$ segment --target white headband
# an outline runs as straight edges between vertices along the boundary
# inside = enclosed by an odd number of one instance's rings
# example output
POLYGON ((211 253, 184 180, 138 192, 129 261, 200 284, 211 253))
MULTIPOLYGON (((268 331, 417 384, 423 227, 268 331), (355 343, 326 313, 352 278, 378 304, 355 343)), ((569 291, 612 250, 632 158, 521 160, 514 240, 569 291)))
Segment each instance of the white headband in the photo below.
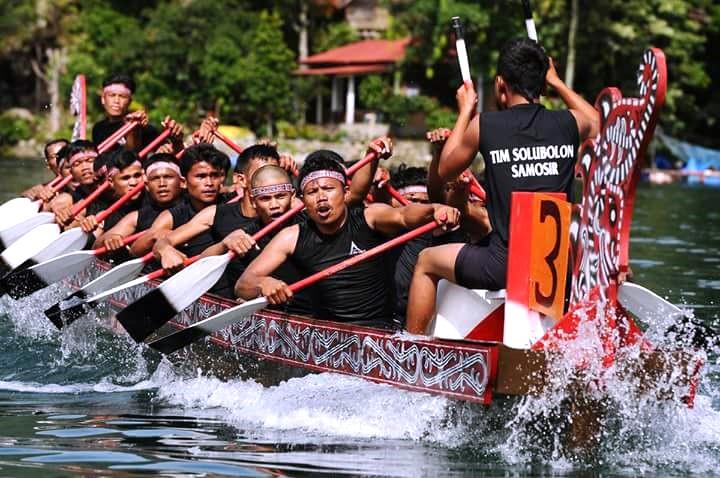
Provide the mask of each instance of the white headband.
POLYGON ((283 183, 272 185, 252 188, 250 192, 252 198, 257 197, 262 195, 278 193, 279 192, 288 192, 293 193, 294 189, 291 183, 283 183))
POLYGON ((119 83, 114 83, 109 85, 108 85, 103 88, 103 94, 109 93, 124 94, 128 96, 132 95, 132 91, 123 84, 119 83))
POLYGON ((411 185, 399 189, 398 192, 403 195, 408 194, 414 194, 412 193, 419 194, 427 194, 427 188, 426 186, 418 185, 411 185))
POLYGON ((148 177, 153 171, 160 169, 169 169, 175 172, 178 176, 182 177, 180 169, 178 165, 172 162, 162 161, 158 161, 148 165, 145 172, 148 177))
POLYGON ((303 191, 305 187, 309 182, 322 178, 331 178, 340 181, 344 186, 345 182, 345 178, 342 173, 336 171, 328 170, 318 170, 310 173, 305 176, 301 182, 300 186, 300 190, 303 191))

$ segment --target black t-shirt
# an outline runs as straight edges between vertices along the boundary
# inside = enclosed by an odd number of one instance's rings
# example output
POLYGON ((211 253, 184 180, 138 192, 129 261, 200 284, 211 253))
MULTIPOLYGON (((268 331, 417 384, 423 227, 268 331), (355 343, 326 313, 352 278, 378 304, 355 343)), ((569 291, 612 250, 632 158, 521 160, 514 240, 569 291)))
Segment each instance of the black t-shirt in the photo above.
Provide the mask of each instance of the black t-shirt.
MULTIPOLYGON (((92 131, 92 139, 95 144, 98 145, 119 129, 125 123, 122 121, 110 121, 107 117, 94 125, 92 131)), ((138 152, 159 136, 159 130, 150 124, 143 126, 139 126, 134 129, 134 131, 139 131, 139 146, 135 152, 138 152)), ((116 144, 120 145, 124 145, 126 141, 124 137, 116 144)))
POLYGON ((486 190, 488 195, 487 208, 493 230, 507 245, 510 217, 511 195, 513 191, 547 192, 565 192, 570 199, 576 155, 579 143, 577 124, 572 114, 567 110, 550 111, 538 104, 521 104, 502 111, 482 113, 480 117, 480 151, 485 161, 486 190))
MULTIPOLYGON (((380 321, 389 322, 392 314, 390 303, 390 282, 383 254, 343 270, 315 284, 313 292, 315 296, 315 312, 319 318, 340 321, 380 321)), ((370 228, 365 218, 364 207, 348 208, 348 216, 344 225, 338 233, 330 236, 321 233, 312 220, 301 222, 297 243, 290 259, 301 273, 305 277, 379 245, 386 241, 384 236, 370 228)))

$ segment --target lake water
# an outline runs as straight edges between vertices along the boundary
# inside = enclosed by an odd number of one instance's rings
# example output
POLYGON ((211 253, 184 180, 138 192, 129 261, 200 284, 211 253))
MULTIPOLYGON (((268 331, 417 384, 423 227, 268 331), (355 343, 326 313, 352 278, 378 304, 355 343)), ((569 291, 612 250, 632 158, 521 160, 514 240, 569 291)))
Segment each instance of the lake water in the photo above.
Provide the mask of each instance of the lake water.
MULTIPOLYGON (((64 292, 53 288, 18 302, 0 299, 0 476, 290 476, 574 476, 679 476, 720 474, 720 385, 714 353, 706 367, 695 408, 652 402, 640 404, 620 399, 612 415, 613 424, 596 454, 582 457, 562 455, 552 439, 536 441, 529 431, 534 423, 523 423, 527 409, 552 406, 530 401, 499 403, 487 408, 330 374, 311 375, 266 388, 253 381, 224 381, 202 375, 182 375, 154 353, 106 332, 91 320, 81 321, 61 334, 42 316, 42 310, 64 292)), ((688 309, 709 325, 720 316, 720 189, 676 186, 651 187, 643 184, 638 192, 631 251, 634 280, 688 309)), ((41 162, 0 161, 0 201, 42 178, 41 162)), ((544 437, 554 437, 554 430, 545 430, 544 437)))

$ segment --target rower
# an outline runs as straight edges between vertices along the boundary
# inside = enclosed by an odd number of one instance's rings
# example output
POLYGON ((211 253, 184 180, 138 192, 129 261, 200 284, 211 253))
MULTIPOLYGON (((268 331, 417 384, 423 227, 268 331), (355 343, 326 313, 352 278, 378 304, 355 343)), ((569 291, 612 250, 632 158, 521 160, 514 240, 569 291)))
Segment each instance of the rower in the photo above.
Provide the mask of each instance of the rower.
POLYGON ((98 155, 95 144, 87 140, 76 140, 63 148, 64 161, 67 165, 72 176, 73 187, 71 191, 59 194, 50 202, 50 210, 55 213, 57 224, 69 224, 72 220, 71 208, 74 202, 82 200, 94 190, 97 185, 94 169, 94 162, 98 155))
POLYGON ((174 206, 180 197, 184 181, 174 155, 166 153, 157 153, 150 157, 145 167, 146 187, 147 195, 139 209, 132 211, 127 214, 111 228, 107 228, 95 241, 94 248, 105 247, 112 251, 124 248, 123 239, 137 232, 150 228, 153 223, 160 213, 174 206))
MULTIPOLYGON (((122 74, 108 76, 103 82, 101 101, 105 114, 105 118, 95 124, 92 130, 92 137, 94 144, 100 144, 120 128, 127 121, 139 121, 140 125, 117 143, 126 149, 138 152, 153 141, 159 134, 158 128, 148 123, 148 118, 145 110, 140 110, 129 113, 129 108, 132 101, 132 95, 135 89, 135 83, 128 75, 122 74)), ((173 150, 178 151, 182 148, 182 127, 168 116, 162 122, 163 127, 170 127, 172 131, 171 138, 173 150)))
MULTIPOLYGON (((367 207, 348 207, 345 202, 350 193, 346 183, 346 175, 339 154, 324 150, 309 154, 300 172, 300 188, 309 219, 281 230, 249 265, 236 284, 236 293, 245 300, 267 295, 271 304, 281 304, 291 299, 293 294, 285 282, 271 276, 287 259, 305 276, 309 275, 382 243, 387 237, 436 219, 446 227, 452 227, 459 222, 459 211, 446 206, 415 204, 397 208, 382 204, 374 204, 367 207)), ((391 316, 390 298, 387 268, 382 255, 342 271, 317 284, 314 291, 316 315, 324 319, 371 324, 387 324, 391 316)))
POLYGON ((109 206, 144 180, 144 172, 138 155, 132 151, 120 149, 115 149, 99 156, 95 163, 96 176, 106 178, 111 182, 111 188, 97 200, 88 207, 86 216, 80 220, 80 227, 87 233, 92 233, 98 238, 104 231, 113 227, 127 214, 140 208, 143 198, 143 191, 139 192, 117 211, 111 215, 100 225, 95 219, 95 215, 109 207, 109 206))
MULTIPOLYGON (((229 165, 229 157, 209 144, 201 143, 187 148, 180 162, 180 172, 185 177, 186 195, 173 207, 160 213, 148 232, 133 243, 131 250, 132 254, 139 257, 152 250, 158 241, 171 234, 172 230, 186 224, 198 213, 210 206, 215 206, 221 198, 220 189, 224 181, 229 165)), ((189 255, 197 255, 213 243, 211 234, 206 232, 183 241, 181 250, 177 251, 172 261, 179 260, 179 265, 189 255)))
MULTIPOLYGON (((43 150, 46 167, 57 177, 60 173, 60 169, 58 165, 59 151, 64 147, 69 144, 68 140, 60 138, 52 140, 45 145, 43 150)), ((32 200, 41 199, 44 201, 48 201, 56 194, 45 184, 38 184, 28 189, 22 193, 22 196, 26 197, 32 200)))
MULTIPOLYGON (((229 264, 221 278, 211 291, 219 295, 234 299, 234 285, 247 266, 258 254, 260 249, 269 243, 275 233, 271 233, 260 239, 257 246, 251 236, 289 210, 296 199, 295 190, 289 175, 283 168, 275 165, 267 165, 258 169, 253 175, 249 187, 250 195, 257 217, 244 219, 236 228, 228 221, 216 221, 210 230, 217 243, 203 252, 204 256, 222 254, 230 250, 236 253, 234 260, 229 264)), ((302 293, 295 296, 286 312, 312 314, 311 297, 302 293)), ((286 282, 291 283, 302 278, 290 262, 285 262, 275 272, 275 276, 286 282)), ((285 225, 295 224, 306 219, 302 213, 288 220, 285 225)), ((219 210, 230 205, 220 205, 219 210)))
POLYGON ((426 249, 420 254, 411 285, 408 309, 407 330, 412 333, 425 334, 434 313, 438 280, 443 278, 468 288, 497 290, 505 287, 506 277, 510 199, 513 191, 566 192, 570 198, 577 147, 585 138, 597 136, 600 119, 597 111, 559 79, 551 60, 537 43, 526 38, 507 42, 500 53, 494 87, 500 111, 477 114, 477 96, 471 83, 467 82, 457 90, 459 113, 455 126, 443 149, 437 170, 439 180, 446 181, 455 178, 468 168, 479 150, 485 160, 489 215, 492 227, 488 246, 465 243, 455 243, 426 249), (569 109, 549 112, 538 102, 546 84, 557 91, 569 109))

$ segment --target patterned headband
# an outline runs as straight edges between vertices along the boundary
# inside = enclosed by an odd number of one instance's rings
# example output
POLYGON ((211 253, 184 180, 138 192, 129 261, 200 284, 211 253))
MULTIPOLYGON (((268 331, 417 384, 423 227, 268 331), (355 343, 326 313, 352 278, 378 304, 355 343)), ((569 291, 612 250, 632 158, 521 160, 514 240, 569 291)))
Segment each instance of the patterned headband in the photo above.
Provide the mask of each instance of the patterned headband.
POLYGON ((328 170, 318 170, 310 173, 304 177, 300 184, 300 190, 303 191, 305 187, 309 182, 322 178, 329 178, 336 179, 344 185, 345 183, 345 178, 342 173, 336 171, 328 170))
POLYGON ((132 96, 132 91, 123 84, 119 83, 114 83, 109 85, 108 85, 103 88, 103 94, 110 93, 123 94, 128 96, 132 96))
POLYGON ((426 186, 418 185, 411 185, 399 189, 398 192, 403 195, 410 194, 421 194, 425 193, 425 195, 428 191, 426 186))
POLYGON ((94 159, 98 156, 97 152, 93 151, 89 151, 85 150, 86 151, 81 151, 75 154, 69 158, 69 164, 72 166, 77 162, 88 159, 94 159))
POLYGON ((172 162, 162 161, 158 161, 148 165, 145 172, 148 177, 153 171, 160 169, 169 169, 175 172, 178 176, 182 177, 180 169, 178 165, 172 162))
POLYGON ((250 189, 250 195, 254 198, 263 195, 272 194, 280 192, 287 192, 291 193, 295 191, 291 183, 283 183, 279 184, 257 187, 250 189))

